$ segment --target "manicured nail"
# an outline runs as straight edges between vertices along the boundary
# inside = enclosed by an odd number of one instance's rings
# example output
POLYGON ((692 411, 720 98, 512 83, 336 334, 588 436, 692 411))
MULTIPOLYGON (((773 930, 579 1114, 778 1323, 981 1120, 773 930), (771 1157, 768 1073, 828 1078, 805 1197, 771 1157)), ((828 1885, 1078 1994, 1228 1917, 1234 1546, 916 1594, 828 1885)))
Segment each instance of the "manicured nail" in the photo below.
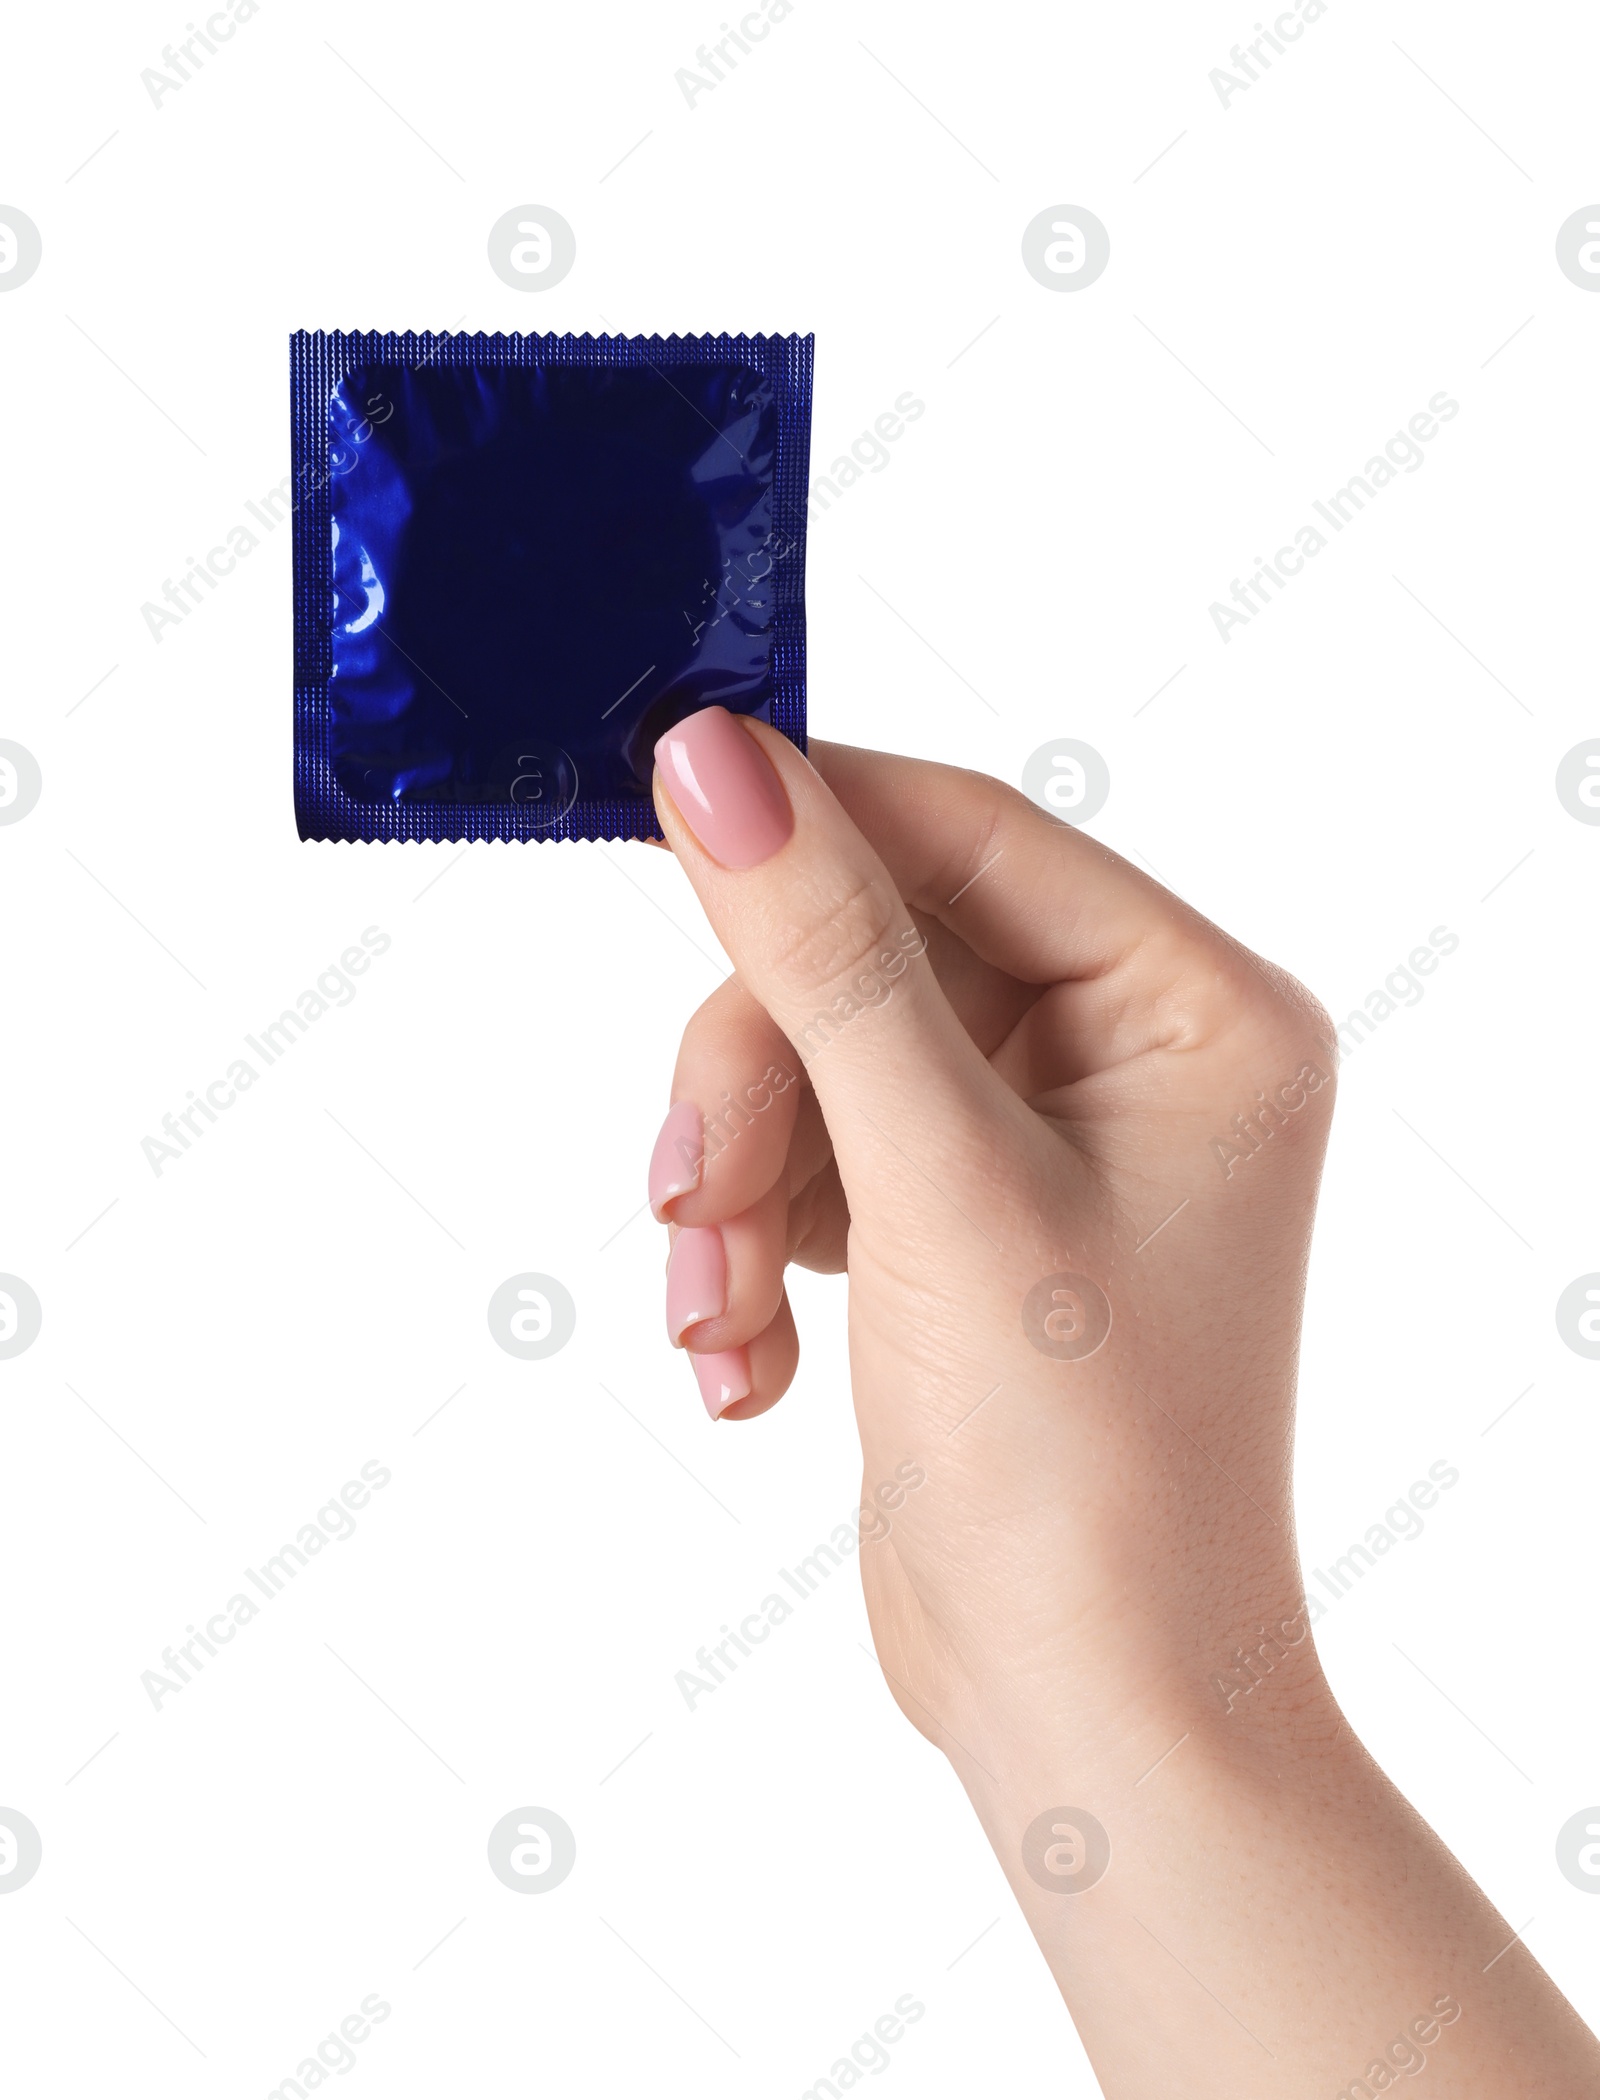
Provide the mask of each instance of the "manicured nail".
POLYGON ((748 1397, 752 1389, 748 1351, 744 1346, 727 1351, 690 1356, 708 1414, 715 1420, 730 1406, 748 1397))
POLYGON ((666 1280, 666 1313, 669 1338, 676 1347, 688 1329, 704 1321, 719 1317, 728 1309, 728 1263, 722 1231, 716 1227, 691 1227, 678 1230, 669 1255, 666 1280))
POLYGON ((704 1129, 701 1111, 693 1102, 679 1101, 670 1108, 654 1146, 647 1180, 650 1206, 658 1222, 665 1222, 665 1206, 675 1198, 699 1188, 704 1161, 704 1129))
POLYGON ((710 707, 688 718, 667 732, 655 746, 655 759, 676 807, 707 854, 728 870, 751 869, 776 853, 793 832, 794 819, 784 788, 761 748, 739 720, 720 707, 710 707))

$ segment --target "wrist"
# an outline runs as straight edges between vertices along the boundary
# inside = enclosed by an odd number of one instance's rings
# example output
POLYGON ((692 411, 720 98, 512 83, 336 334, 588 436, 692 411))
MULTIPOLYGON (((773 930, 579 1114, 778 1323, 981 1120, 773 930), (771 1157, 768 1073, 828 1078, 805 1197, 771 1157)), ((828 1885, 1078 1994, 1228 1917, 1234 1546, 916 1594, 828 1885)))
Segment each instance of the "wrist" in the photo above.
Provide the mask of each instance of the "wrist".
POLYGON ((1142 1784, 1182 1750, 1187 1758, 1286 1778, 1313 1764, 1348 1731, 1321 1667, 1312 1630, 1322 1610, 1294 1581, 1271 1577, 1222 1581, 1198 1598, 1167 1596, 1158 1607, 1124 1602, 1118 1610, 1102 1608, 1036 1642, 997 1641, 973 1670, 939 1740, 973 1798, 1019 1803, 1067 1783, 1112 1797, 1142 1784), (1291 1601, 1263 1605, 1267 1596, 1291 1601))

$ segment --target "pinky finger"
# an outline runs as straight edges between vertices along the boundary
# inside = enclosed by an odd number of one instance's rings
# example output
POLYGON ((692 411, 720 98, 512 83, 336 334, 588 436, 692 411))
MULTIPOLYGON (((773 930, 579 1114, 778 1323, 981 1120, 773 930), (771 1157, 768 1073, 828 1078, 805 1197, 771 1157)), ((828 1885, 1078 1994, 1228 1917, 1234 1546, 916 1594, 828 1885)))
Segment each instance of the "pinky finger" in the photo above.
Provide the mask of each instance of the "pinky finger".
POLYGON ((798 1363, 798 1337, 786 1292, 771 1323, 748 1343, 728 1350, 706 1354, 688 1353, 705 1406, 712 1419, 745 1420, 766 1412, 787 1392, 798 1363))

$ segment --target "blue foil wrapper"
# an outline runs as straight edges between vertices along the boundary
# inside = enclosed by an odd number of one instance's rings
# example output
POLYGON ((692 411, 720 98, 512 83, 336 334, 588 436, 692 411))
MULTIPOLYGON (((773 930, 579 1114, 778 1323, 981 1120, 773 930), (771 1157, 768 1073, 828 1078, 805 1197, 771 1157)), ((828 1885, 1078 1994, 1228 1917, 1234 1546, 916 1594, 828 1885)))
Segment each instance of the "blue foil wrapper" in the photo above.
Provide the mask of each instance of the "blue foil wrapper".
POLYGON ((806 336, 600 337, 298 332, 291 340, 294 537, 295 807, 302 839, 659 838, 649 790, 655 740, 678 720, 711 703, 762 718, 805 748, 804 562, 813 338, 806 336))

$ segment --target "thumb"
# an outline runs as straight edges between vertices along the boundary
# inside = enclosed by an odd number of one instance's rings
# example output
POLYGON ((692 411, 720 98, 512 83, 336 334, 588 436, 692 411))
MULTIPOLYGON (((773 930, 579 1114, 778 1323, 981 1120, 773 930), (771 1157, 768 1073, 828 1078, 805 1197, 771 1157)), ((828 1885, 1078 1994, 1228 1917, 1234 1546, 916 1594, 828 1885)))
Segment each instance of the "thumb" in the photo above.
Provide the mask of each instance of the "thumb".
MULTIPOLYGON (((926 942, 881 860, 811 765, 789 740, 760 722, 712 706, 676 725, 657 742, 654 790, 660 821, 741 981, 792 1043, 822 1106, 851 1205, 883 1180, 897 1190, 920 1175, 935 1182, 972 1160, 974 1131, 1019 1106, 955 1016, 926 957, 926 942)), ((927 1189, 905 1190, 925 1206, 927 1189)))

